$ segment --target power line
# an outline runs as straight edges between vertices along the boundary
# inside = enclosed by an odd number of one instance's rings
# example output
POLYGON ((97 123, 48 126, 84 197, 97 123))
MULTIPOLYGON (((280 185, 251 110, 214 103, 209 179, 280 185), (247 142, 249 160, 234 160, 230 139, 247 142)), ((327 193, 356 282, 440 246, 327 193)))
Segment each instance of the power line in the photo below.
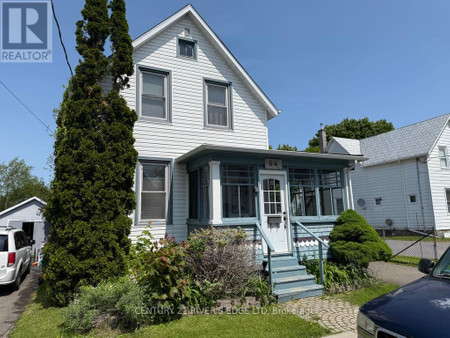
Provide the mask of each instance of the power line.
POLYGON ((60 27, 59 22, 56 15, 54 5, 53 0, 50 0, 53 17, 55 21, 57 28, 60 41, 65 56, 66 62, 68 66, 72 77, 73 77, 73 73, 72 68, 69 61, 66 49, 64 44, 60 27))
POLYGON ((30 108, 19 98, 10 90, 2 80, 0 80, 0 84, 2 84, 9 93, 15 98, 41 123, 46 129, 48 131, 52 134, 53 134, 53 130, 40 119, 36 114, 32 112, 30 108))

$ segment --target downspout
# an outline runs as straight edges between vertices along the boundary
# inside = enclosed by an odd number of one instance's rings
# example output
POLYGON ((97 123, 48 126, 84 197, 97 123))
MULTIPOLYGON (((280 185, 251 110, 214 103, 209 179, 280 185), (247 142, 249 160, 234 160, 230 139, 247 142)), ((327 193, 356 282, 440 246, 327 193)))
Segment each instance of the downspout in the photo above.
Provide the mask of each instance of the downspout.
POLYGON ((402 161, 398 161, 400 165, 401 169, 402 180, 404 195, 405 205, 405 209, 407 221, 407 228, 409 231, 410 224, 410 220, 409 215, 407 198, 406 183, 405 179, 403 162, 402 161))
POLYGON ((424 227, 424 231, 426 228, 425 221, 425 217, 423 200, 421 184, 420 179, 419 160, 419 158, 416 158, 416 166, 417 176, 419 195, 420 199, 420 203, 423 227, 424 227))

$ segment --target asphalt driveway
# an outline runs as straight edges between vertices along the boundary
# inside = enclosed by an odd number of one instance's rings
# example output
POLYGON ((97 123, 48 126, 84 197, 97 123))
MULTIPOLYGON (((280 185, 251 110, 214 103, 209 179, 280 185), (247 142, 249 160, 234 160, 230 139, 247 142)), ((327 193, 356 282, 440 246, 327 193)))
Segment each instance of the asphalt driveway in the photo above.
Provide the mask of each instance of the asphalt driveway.
POLYGON ((19 291, 12 291, 12 287, 0 286, 0 337, 7 337, 22 313, 25 309, 38 285, 38 279, 40 275, 40 270, 34 266, 31 271, 22 282, 19 291))

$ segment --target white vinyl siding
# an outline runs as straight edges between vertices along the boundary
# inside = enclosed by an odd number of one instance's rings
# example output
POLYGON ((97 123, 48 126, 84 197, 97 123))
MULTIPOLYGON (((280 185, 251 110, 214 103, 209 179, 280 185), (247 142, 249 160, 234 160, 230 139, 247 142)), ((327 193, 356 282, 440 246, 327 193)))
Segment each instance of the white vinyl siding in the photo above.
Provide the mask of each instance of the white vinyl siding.
MULTIPOLYGON (((435 219, 437 230, 450 230, 450 216, 447 202, 446 189, 450 189, 450 170, 442 167, 443 161, 441 157, 444 147, 447 155, 447 150, 450 145, 450 129, 447 125, 437 141, 436 145, 430 155, 428 163, 428 166, 430 174, 430 182, 432 194, 435 219)), ((447 168, 449 164, 447 159, 447 168)))
MULTIPOLYGON (((170 71, 169 80, 169 124, 162 119, 153 119, 140 116, 134 127, 135 147, 141 157, 156 158, 170 158, 174 159, 203 144, 224 145, 262 149, 268 148, 267 120, 266 110, 258 98, 241 77, 197 26, 186 17, 177 21, 150 41, 133 51, 133 57, 136 68, 135 76, 130 78, 130 87, 124 89, 121 93, 132 109, 139 109, 139 98, 136 94, 139 69, 158 69, 170 71), (212 79, 226 83, 232 83, 229 90, 233 113, 230 128, 205 128, 205 104, 204 87, 205 79, 212 79), (184 28, 189 28, 191 37, 196 40, 196 61, 178 56, 178 38, 184 37, 184 28)), ((175 159, 172 169, 172 196, 170 202, 172 206, 172 222, 151 223, 151 233, 156 238, 162 237, 167 233, 179 241, 185 239, 187 235, 186 219, 188 215, 186 166, 178 164, 175 159)), ((130 236, 134 241, 148 225, 145 222, 133 225, 130 236)), ((109 86, 109 80, 105 80, 105 86, 109 86)))
POLYGON ((417 165, 415 159, 398 162, 393 162, 375 166, 366 167, 359 165, 351 173, 355 210, 367 219, 372 226, 379 229, 383 228, 388 229, 392 228, 397 230, 409 228, 423 230, 423 223, 427 229, 432 229, 434 225, 434 219, 427 165, 423 160, 419 161, 419 174, 417 171, 417 165), (416 195, 416 203, 410 203, 410 195, 416 195), (394 222, 390 228, 386 223, 386 219, 390 219, 394 222), (360 199, 365 200, 365 205, 361 206, 356 202, 360 199), (376 205, 376 198, 381 198, 380 204, 376 205), (422 215, 422 202, 423 204, 423 218, 422 215))

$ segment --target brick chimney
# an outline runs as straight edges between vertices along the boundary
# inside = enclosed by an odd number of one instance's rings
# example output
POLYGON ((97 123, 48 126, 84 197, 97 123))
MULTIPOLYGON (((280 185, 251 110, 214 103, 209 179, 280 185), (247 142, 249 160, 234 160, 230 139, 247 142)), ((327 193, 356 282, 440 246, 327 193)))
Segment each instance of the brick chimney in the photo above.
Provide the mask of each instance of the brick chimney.
POLYGON ((325 130, 323 126, 323 123, 320 123, 319 137, 319 141, 320 153, 326 153, 327 141, 326 131, 325 130))

